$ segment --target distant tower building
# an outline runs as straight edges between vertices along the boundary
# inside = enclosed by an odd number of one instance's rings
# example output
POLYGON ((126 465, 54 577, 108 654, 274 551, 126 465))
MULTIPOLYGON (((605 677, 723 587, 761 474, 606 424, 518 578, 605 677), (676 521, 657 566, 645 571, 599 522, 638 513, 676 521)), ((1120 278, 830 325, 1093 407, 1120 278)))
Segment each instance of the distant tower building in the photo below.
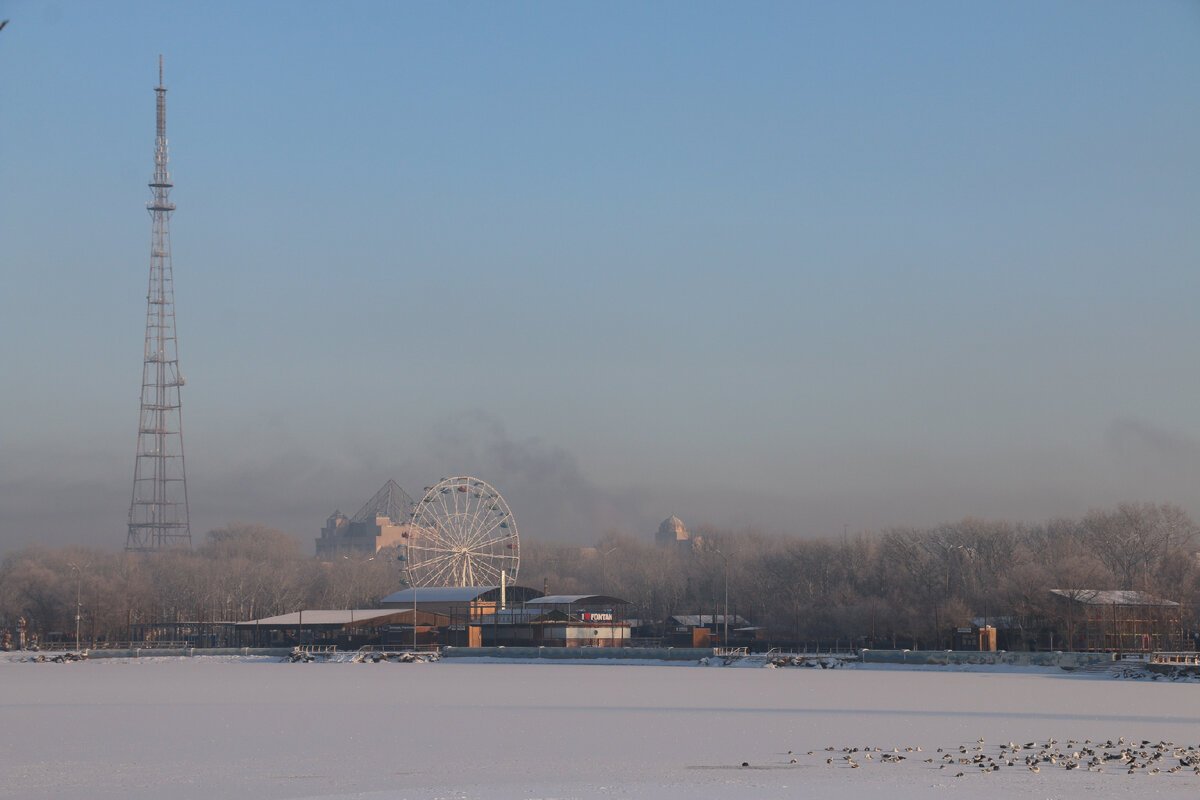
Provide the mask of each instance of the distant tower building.
POLYGON ((316 541, 316 555, 318 559, 327 561, 342 556, 372 554, 384 548, 403 544, 414 534, 409 524, 414 501, 394 480, 390 480, 349 520, 338 509, 330 516, 316 541))
POLYGON ((174 204, 169 201, 170 182, 165 115, 165 88, 162 77, 162 56, 159 60, 159 84, 156 88, 156 117, 155 168, 151 184, 152 201, 147 204, 152 220, 152 241, 139 424, 132 497, 128 521, 126 551, 146 551, 172 547, 190 547, 191 541, 181 418, 180 388, 185 383, 178 366, 169 221, 174 204))
POLYGON ((318 542, 318 550, 321 545, 321 540, 331 541, 343 535, 346 531, 350 521, 339 509, 335 509, 334 513, 328 518, 326 524, 321 531, 321 536, 318 542))
POLYGON ((673 515, 661 523, 655 537, 656 544, 660 546, 669 546, 689 543, 690 535, 682 521, 677 516, 673 515))

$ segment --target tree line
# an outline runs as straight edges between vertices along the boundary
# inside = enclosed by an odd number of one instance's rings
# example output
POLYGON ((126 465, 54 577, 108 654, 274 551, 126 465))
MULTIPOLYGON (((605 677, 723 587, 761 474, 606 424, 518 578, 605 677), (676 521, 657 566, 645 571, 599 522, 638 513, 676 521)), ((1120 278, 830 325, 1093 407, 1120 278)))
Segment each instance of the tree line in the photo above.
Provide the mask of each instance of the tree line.
MULTIPOLYGON (((1180 603, 1184 620, 1191 621, 1200 605, 1200 564, 1196 556, 1197 525, 1174 505, 1123 504, 1075 518, 1030 525, 970 519, 929 528, 890 528, 879 532, 810 539, 701 526, 690 543, 662 547, 633 536, 611 533, 589 548, 542 542, 523 542, 518 583, 555 594, 609 594, 630 602, 623 615, 657 626, 675 614, 723 614, 725 609, 764 629, 771 640, 784 644, 839 642, 856 646, 948 648, 954 627, 981 620, 1015 632, 1008 649, 1054 646, 1052 636, 1072 623, 1049 590, 1135 589, 1180 603)), ((234 524, 210 532, 196 549, 131 554, 83 547, 48 548, 35 545, 8 553, 0 564, 0 629, 15 630, 19 618, 42 637, 73 641, 78 611, 81 639, 88 643, 126 641, 135 625, 153 622, 235 622, 312 608, 371 608, 403 584, 402 564, 391 551, 321 563, 303 552, 300 541, 283 532, 259 525, 234 524)))
POLYGON ((769 535, 755 530, 730 531, 701 526, 695 532, 698 544, 663 548, 629 536, 609 535, 589 549, 534 543, 522 552, 521 582, 557 593, 601 592, 631 601, 629 615, 654 622, 681 613, 723 614, 728 596, 728 610, 765 629, 770 640, 787 646, 815 643, 915 649, 950 647, 953 628, 981 622, 1012 631, 1007 649, 1049 648, 1057 644, 1071 625, 1071 608, 1056 600, 1052 588, 1070 593, 1110 589, 1137 590, 1180 603, 1184 624, 1193 619, 1200 603, 1200 566, 1194 545, 1199 529, 1177 505, 1127 504, 1091 512, 1081 519, 1059 519, 1038 525, 967 519, 930 528, 893 527, 880 532, 811 539, 769 535))
POLYGON ((129 641, 131 628, 152 623, 205 622, 236 622, 287 613, 306 608, 375 608, 381 597, 397 589, 397 567, 380 558, 347 558, 323 563, 302 552, 300 541, 287 533, 261 525, 232 524, 208 533, 203 544, 193 550, 168 550, 147 553, 110 551, 76 546, 53 549, 35 545, 7 554, 0 564, 0 629, 15 631, 20 618, 44 642, 56 639, 74 641, 76 611, 80 614, 81 640, 88 643, 129 641))

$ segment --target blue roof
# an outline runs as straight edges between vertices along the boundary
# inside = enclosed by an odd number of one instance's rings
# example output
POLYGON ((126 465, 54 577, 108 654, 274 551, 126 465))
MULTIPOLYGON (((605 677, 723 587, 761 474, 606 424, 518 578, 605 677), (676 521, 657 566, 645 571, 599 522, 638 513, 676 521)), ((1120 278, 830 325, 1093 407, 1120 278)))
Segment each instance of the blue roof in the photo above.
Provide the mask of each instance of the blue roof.
POLYGON ((584 605, 627 605, 628 602, 614 597, 602 595, 555 595, 540 597, 524 601, 526 605, 549 606, 567 606, 579 604, 584 605))
MULTIPOLYGON (((494 592, 494 599, 499 599, 500 586, 473 587, 445 586, 443 587, 423 587, 407 588, 386 596, 381 600, 381 604, 411 604, 415 601, 419 605, 423 603, 468 603, 483 599, 484 595, 494 592)), ((520 602, 520 598, 541 595, 537 590, 517 585, 509 585, 505 590, 510 601, 520 602)))

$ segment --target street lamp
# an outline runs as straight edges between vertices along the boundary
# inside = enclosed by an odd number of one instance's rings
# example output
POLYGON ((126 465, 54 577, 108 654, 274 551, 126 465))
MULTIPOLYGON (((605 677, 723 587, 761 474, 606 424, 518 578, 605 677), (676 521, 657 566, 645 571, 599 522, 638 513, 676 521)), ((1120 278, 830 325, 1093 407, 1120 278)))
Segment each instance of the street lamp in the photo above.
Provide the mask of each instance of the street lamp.
POLYGON ((80 632, 81 610, 81 584, 83 571, 90 567, 90 562, 81 568, 75 564, 69 562, 69 566, 76 572, 77 580, 77 599, 75 621, 75 649, 78 653, 80 649, 80 632))
POLYGON ((723 630, 724 648, 728 650, 728 618, 729 614, 728 595, 728 556, 719 549, 713 551, 722 558, 724 566, 724 599, 723 630))
POLYGON ((601 552, 600 551, 602 573, 601 577, 605 582, 605 588, 611 591, 612 589, 608 582, 609 580, 607 570, 607 566, 608 556, 620 548, 618 544, 606 550, 601 552))
MULTIPOLYGON (((417 652, 417 605, 416 588, 411 579, 411 541, 404 542, 405 548, 405 553, 397 554, 397 561, 402 563, 401 572, 407 574, 408 578, 401 577, 400 581, 402 585, 408 585, 413 594, 412 603, 413 603, 412 616, 412 630, 413 652, 417 652)), ((409 536, 406 532, 405 536, 409 536)))

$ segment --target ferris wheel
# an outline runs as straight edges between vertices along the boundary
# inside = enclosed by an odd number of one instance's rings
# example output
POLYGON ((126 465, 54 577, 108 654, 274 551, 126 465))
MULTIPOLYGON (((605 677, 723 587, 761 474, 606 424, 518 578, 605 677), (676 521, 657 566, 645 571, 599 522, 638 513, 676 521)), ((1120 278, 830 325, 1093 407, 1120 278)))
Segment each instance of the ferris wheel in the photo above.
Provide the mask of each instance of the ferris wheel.
POLYGON ((407 534, 407 574, 411 586, 494 586, 515 581, 519 565, 519 541, 515 521, 509 507, 498 491, 482 480, 467 476, 445 478, 435 486, 427 487, 424 496, 414 505, 407 534))

